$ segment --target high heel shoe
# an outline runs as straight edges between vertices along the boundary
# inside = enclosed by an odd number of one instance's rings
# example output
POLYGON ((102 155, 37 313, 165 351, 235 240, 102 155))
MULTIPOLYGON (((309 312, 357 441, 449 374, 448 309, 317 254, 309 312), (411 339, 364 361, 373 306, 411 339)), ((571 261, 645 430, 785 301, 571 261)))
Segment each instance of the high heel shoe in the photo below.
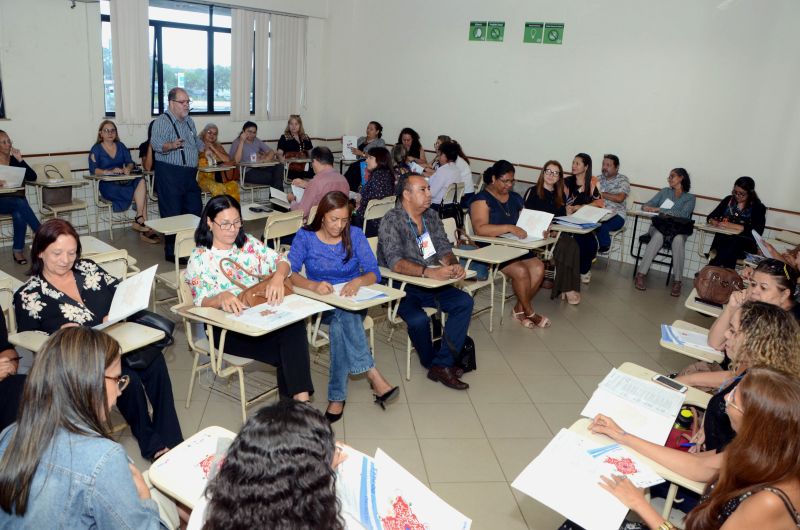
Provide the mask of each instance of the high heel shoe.
POLYGON ((22 265, 26 265, 28 262, 23 253, 22 257, 18 258, 16 254, 17 253, 12 252, 12 257, 15 263, 22 265))
POLYGON ((384 410, 386 410, 385 403, 394 397, 398 394, 399 387, 395 386, 388 391, 381 395, 374 395, 374 402, 378 405, 384 410))
POLYGON ((332 424, 338 421, 342 418, 345 405, 347 401, 342 401, 342 408, 341 412, 337 413, 332 413, 327 410, 325 412, 325 418, 332 424))

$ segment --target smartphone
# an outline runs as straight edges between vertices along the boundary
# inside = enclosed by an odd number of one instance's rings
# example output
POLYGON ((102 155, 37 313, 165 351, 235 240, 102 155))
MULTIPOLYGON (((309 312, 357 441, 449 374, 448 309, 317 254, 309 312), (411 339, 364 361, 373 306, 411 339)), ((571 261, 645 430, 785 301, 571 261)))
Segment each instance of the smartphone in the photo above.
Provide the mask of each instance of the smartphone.
POLYGON ((656 375, 651 379, 655 382, 663 385, 669 388, 684 394, 687 390, 686 386, 663 375, 656 375))

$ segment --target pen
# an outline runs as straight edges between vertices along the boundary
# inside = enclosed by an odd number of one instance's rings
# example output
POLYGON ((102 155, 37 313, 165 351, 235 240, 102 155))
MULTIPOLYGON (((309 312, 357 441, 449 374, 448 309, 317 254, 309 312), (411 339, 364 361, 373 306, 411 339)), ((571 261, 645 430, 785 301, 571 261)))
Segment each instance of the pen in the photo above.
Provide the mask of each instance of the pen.
POLYGON ((693 447, 697 445, 696 443, 683 443, 679 445, 679 447, 684 448, 688 448, 693 447))

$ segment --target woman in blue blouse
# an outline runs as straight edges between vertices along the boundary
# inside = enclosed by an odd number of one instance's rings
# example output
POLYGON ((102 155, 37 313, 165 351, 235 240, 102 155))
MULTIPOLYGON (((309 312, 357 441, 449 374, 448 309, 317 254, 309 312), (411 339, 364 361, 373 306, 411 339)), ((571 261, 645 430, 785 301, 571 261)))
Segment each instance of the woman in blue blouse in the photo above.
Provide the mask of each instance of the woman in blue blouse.
MULTIPOLYGON (((129 150, 120 140, 117 133, 117 129, 113 121, 105 120, 100 123, 96 142, 89 153, 89 170, 91 174, 103 176, 118 175, 129 175, 134 166, 129 150)), ((112 202, 114 212, 122 212, 128 209, 132 201, 135 202, 136 212, 133 229, 140 232, 141 239, 149 243, 159 243, 158 236, 145 225, 147 217, 147 194, 144 179, 140 177, 132 180, 116 182, 100 182, 99 187, 100 193, 104 199, 112 202)))
MULTIPOLYGON (((350 225, 351 213, 348 198, 345 194, 335 191, 325 195, 320 202, 314 220, 296 234, 288 256, 293 274, 290 278, 295 286, 330 295, 336 285, 341 285, 340 296, 354 296, 362 286, 372 285, 381 279, 376 259, 362 231, 350 225), (307 278, 302 277, 299 273, 305 264, 307 278)), ((398 387, 392 387, 376 368, 363 329, 364 312, 354 312, 337 308, 325 315, 323 321, 330 324, 330 376, 328 390, 329 403, 325 416, 333 423, 341 418, 345 405, 348 375, 365 373, 375 396, 375 402, 384 408, 385 402, 397 394, 398 387)))
MULTIPOLYGON (((694 195, 688 192, 691 187, 690 176, 684 168, 673 168, 668 177, 668 187, 661 190, 641 207, 643 211, 683 218, 691 219, 694 209, 696 200, 694 195)), ((649 231, 650 238, 635 278, 635 287, 639 290, 646 290, 646 277, 653 260, 664 243, 664 235, 652 226, 649 231)), ((673 281, 670 295, 676 297, 681 295, 686 236, 677 234, 672 236, 671 246, 673 258, 673 281)))

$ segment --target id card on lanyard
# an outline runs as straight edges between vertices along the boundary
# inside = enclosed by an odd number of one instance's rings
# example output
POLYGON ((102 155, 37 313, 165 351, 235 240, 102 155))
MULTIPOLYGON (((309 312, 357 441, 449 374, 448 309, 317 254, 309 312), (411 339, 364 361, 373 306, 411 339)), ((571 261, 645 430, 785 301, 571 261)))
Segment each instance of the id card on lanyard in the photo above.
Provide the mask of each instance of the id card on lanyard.
POLYGON ((417 242, 419 253, 423 260, 427 260, 436 254, 436 250, 433 243, 425 222, 424 218, 422 219, 423 223, 423 232, 421 235, 417 235, 416 227, 409 217, 408 221, 417 242))

